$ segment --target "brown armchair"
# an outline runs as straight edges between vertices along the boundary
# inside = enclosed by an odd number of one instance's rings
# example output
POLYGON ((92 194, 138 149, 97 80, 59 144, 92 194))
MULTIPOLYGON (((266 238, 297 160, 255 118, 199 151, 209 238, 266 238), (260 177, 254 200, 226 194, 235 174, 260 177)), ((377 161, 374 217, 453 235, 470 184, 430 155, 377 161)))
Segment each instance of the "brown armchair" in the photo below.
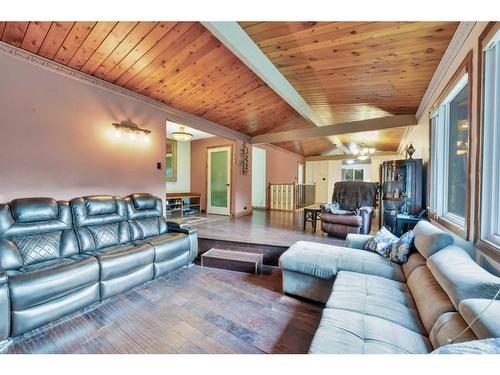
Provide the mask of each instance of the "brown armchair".
POLYGON ((351 211, 351 213, 345 214, 335 214, 328 211, 322 205, 321 210, 321 228, 323 232, 336 236, 343 237, 350 233, 363 234, 369 234, 374 210, 376 202, 376 196, 378 185, 375 183, 355 181, 343 181, 335 183, 332 199, 332 203, 338 202, 341 210, 351 211))

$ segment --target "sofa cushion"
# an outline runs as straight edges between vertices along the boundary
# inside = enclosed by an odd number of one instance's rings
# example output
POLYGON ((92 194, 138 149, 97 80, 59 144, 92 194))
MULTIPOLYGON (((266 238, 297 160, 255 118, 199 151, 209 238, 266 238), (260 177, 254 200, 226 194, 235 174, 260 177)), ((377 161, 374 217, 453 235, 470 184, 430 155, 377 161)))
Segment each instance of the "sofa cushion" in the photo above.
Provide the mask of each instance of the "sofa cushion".
POLYGON ((425 327, 427 333, 430 333, 433 326, 441 315, 447 312, 456 311, 452 303, 447 295, 433 276, 429 269, 426 266, 417 268, 413 271, 408 279, 407 284, 412 294, 422 321, 425 327))
POLYGON ((413 271, 419 267, 427 265, 426 264, 426 259, 422 257, 421 253, 416 252, 412 253, 411 253, 409 257, 407 262, 402 265, 402 269, 407 280, 408 279, 413 271))
POLYGON ((59 250, 61 239, 61 232, 52 232, 41 234, 37 234, 29 236, 11 237, 11 241, 15 244, 21 255, 24 265, 28 265, 43 261, 53 260, 59 258, 59 250))
POLYGON ((309 352, 315 354, 394 354, 427 353, 432 350, 432 346, 428 338, 398 324, 375 316, 367 315, 352 311, 340 309, 331 309, 327 308, 323 312, 319 327, 313 339, 309 352))
POLYGON ((130 244, 120 245, 100 250, 90 253, 98 258, 100 266, 100 280, 106 280, 130 273, 138 269, 148 265, 152 265, 154 261, 154 250, 152 246, 146 243, 137 244, 131 243, 130 244))
POLYGON ((410 229, 409 231, 403 234, 396 242, 392 244, 390 248, 387 256, 390 260, 399 264, 405 264, 408 260, 413 243, 414 238, 413 233, 410 229))
POLYGON ((94 257, 87 256, 83 257, 79 256, 72 258, 65 258, 39 263, 25 269, 25 272, 9 271, 9 282, 12 310, 20 310, 51 301, 61 297, 75 290, 99 281, 99 265, 97 261, 94 257))
POLYGON ((89 216, 104 215, 114 214, 117 210, 117 202, 109 196, 91 196, 84 198, 85 203, 85 207, 89 216))
POLYGON ((468 299, 460 302, 459 310, 465 320, 471 327, 476 336, 481 339, 496 337, 500 337, 500 300, 493 301, 486 299, 468 299))
POLYGON ((415 247, 424 258, 428 259, 432 255, 442 249, 454 243, 453 237, 452 236, 426 221, 422 220, 416 224, 413 230, 415 247))
POLYGON ((398 237, 397 237, 390 232, 384 227, 383 227, 365 244, 364 249, 365 250, 373 251, 382 256, 387 257, 392 245, 398 241, 398 237))
POLYGON ((57 219, 58 215, 58 206, 57 201, 51 198, 24 198, 20 199, 16 199, 10 202, 13 217, 16 222, 20 223, 24 223, 57 219))
POLYGON ((477 339, 471 329, 467 329, 467 324, 459 312, 449 312, 441 315, 433 326, 429 336, 430 341, 435 349, 445 345, 449 344, 448 340, 456 339, 454 342, 463 342, 477 339))
POLYGON ((470 341, 447 345, 440 348, 432 352, 431 354, 451 354, 460 355, 467 354, 465 355, 478 354, 500 354, 500 338, 489 338, 491 339, 486 339, 470 341))
POLYGON ((134 204, 135 208, 139 210, 151 209, 155 208, 156 204, 156 200, 154 196, 148 193, 135 193, 130 195, 134 204))
POLYGON ((283 269, 308 274, 319 278, 326 279, 334 278, 339 271, 348 271, 364 273, 404 282, 405 278, 400 265, 394 263, 387 259, 382 257, 375 253, 367 251, 303 241, 298 241, 289 248, 280 258, 280 264, 283 269))
POLYGON ((333 285, 332 293, 326 304, 326 308, 338 308, 353 311, 367 315, 374 316, 393 322, 421 334, 426 335, 426 331, 420 320, 417 309, 413 300, 410 292, 405 284, 395 281, 376 276, 350 272, 341 271, 339 272, 333 285))
POLYGON ((169 233, 159 236, 151 237, 143 240, 153 246, 155 250, 155 262, 159 262, 171 259, 181 254, 189 251, 190 247, 189 236, 185 234, 181 233, 169 233))
POLYGON ((111 223, 93 226, 87 227, 93 238, 95 246, 97 250, 112 246, 118 245, 120 243, 119 232, 119 222, 115 223, 111 223))
POLYGON ((441 250, 433 255, 428 259, 427 264, 434 277, 449 297, 456 309, 459 310, 459 303, 463 300, 473 298, 479 298, 492 299, 500 288, 500 278, 491 274, 480 266, 461 248, 454 246, 450 246, 441 250))

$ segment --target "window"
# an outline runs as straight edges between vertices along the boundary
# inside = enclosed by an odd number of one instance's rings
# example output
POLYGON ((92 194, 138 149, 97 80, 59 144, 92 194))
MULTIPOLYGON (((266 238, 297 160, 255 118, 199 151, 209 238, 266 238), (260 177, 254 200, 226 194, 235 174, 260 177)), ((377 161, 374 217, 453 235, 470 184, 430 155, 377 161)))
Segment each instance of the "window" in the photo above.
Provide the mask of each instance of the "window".
POLYGON ((484 63, 483 70, 483 91, 482 96, 483 100, 482 131, 482 155, 483 164, 482 173, 481 222, 481 227, 480 238, 495 245, 500 246, 500 133, 500 31, 497 31, 495 35, 486 45, 483 52, 483 59, 484 63))
POLYGON ((364 169, 347 168, 343 168, 342 171, 342 180, 345 181, 364 181, 364 169))
POLYGON ((430 119, 431 145, 430 201, 432 213, 438 220, 442 219, 460 234, 464 234, 466 225, 468 193, 468 180, 469 120, 470 110, 468 73, 466 69, 462 69, 450 89, 446 92, 445 96, 438 104, 430 119))

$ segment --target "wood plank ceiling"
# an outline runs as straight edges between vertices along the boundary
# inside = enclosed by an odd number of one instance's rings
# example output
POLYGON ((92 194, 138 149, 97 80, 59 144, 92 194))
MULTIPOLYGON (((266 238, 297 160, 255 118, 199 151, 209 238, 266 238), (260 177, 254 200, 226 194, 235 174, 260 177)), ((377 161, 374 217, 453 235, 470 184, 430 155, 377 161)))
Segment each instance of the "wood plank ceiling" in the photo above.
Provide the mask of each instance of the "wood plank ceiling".
MULTIPOLYGON (((92 75, 214 122, 252 136, 270 132, 312 126, 198 22, 0 22, 0 34, 3 41, 77 70, 92 75)), ((313 155, 335 147, 326 139, 320 139, 313 142, 299 142, 284 146, 289 150, 307 155, 313 155)))
MULTIPOLYGON (((330 124, 374 118, 395 114, 414 114, 436 69, 458 26, 458 22, 241 22, 240 25, 311 107, 322 119, 325 124, 330 124)), ((343 144, 364 142, 382 151, 396 151, 405 128, 395 128, 390 130, 339 136, 343 144)))
MULTIPOLYGON (((198 22, 0 22, 0 36, 3 41, 72 68, 97 77, 230 128, 252 136, 272 132, 312 126, 198 22)), ((385 22, 338 22, 326 23, 304 22, 243 22, 242 27, 303 97, 327 124, 378 117, 390 114, 415 113, 421 98, 458 24, 442 22, 393 23, 385 22)), ((325 137, 309 140, 283 143, 279 146, 306 156, 322 153, 335 147, 325 137)), ((370 139, 370 145, 386 151, 396 149, 404 129, 376 132, 370 139)), ((342 136, 341 141, 346 144, 356 137, 342 136)))

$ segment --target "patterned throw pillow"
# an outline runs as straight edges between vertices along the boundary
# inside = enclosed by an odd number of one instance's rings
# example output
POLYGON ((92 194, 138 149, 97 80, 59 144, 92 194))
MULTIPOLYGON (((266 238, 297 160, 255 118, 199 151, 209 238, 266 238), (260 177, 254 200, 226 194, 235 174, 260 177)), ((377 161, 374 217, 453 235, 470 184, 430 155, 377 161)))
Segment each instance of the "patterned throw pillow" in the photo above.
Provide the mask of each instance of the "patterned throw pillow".
POLYGON ((407 262, 409 257, 413 242, 414 236, 412 230, 410 230, 404 234, 394 243, 392 245, 389 252, 388 257, 390 260, 399 264, 403 264, 407 262))
POLYGON ((384 227, 382 227, 365 245, 363 249, 373 251, 385 257, 387 257, 390 250, 392 244, 398 241, 398 237, 394 235, 384 227))

